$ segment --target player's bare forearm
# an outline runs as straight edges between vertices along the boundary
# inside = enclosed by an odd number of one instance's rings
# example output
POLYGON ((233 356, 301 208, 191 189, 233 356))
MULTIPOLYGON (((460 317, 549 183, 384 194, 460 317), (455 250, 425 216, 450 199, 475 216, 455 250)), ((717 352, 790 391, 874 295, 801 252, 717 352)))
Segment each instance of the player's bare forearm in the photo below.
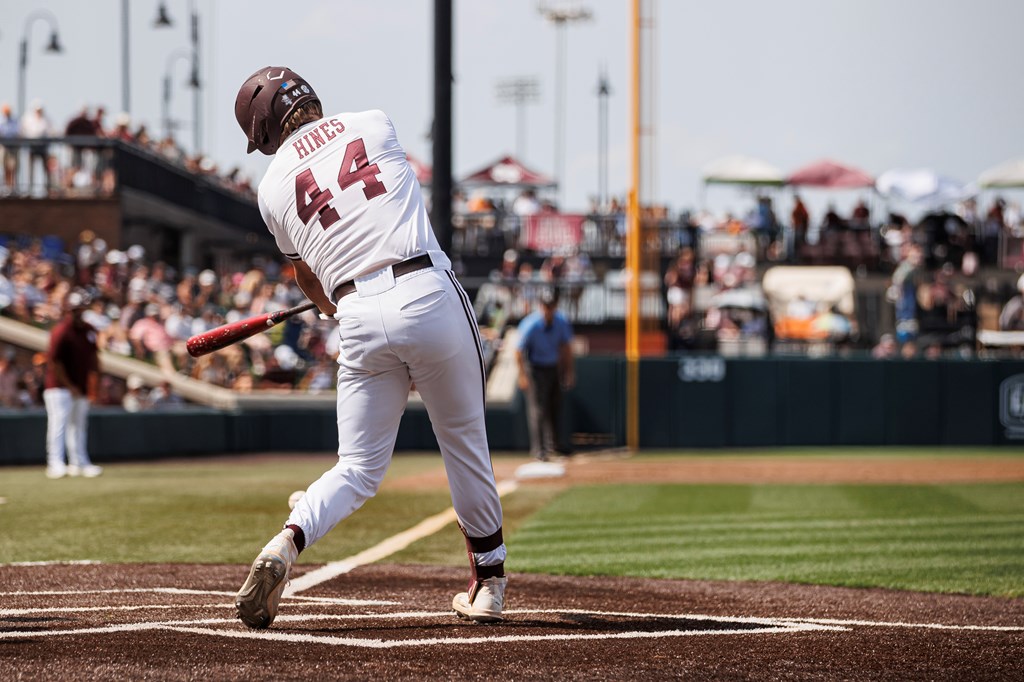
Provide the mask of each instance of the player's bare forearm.
POLYGON ((321 312, 332 317, 336 312, 336 308, 327 297, 320 281, 305 262, 301 260, 291 261, 295 269, 296 283, 306 296, 315 304, 321 312))
POLYGON ((529 376, 527 370, 523 350, 517 350, 516 354, 518 369, 518 380, 517 382, 520 389, 525 391, 529 386, 529 376))

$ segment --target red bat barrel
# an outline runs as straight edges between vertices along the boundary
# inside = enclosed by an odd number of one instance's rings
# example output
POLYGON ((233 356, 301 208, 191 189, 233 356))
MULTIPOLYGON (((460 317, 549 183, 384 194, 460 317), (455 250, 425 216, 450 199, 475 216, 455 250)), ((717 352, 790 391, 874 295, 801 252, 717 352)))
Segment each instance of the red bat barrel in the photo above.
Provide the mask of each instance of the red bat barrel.
POLYGON ((187 340, 186 346, 188 353, 193 357, 198 357, 223 348, 268 329, 286 319, 315 307, 315 303, 310 302, 289 309, 263 314, 221 326, 207 332, 193 336, 187 340))

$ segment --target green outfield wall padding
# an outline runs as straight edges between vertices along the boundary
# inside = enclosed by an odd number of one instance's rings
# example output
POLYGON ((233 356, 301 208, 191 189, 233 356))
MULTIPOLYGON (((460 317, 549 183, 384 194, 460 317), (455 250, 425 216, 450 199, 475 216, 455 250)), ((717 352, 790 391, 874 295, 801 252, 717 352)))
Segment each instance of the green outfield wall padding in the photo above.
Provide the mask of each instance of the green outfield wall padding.
POLYGON ((886 434, 885 443, 893 445, 928 445, 940 443, 940 413, 941 397, 939 393, 940 378, 940 366, 936 363, 923 360, 886 364, 885 416, 886 434))
MULTIPOLYGON (((777 358, 757 359, 727 359, 713 355, 644 359, 640 364, 640 443, 642 448, 689 448, 878 445, 1024 445, 1024 362, 777 358)), ((95 407, 89 416, 89 449, 97 462, 211 454, 288 451, 335 453, 337 449, 336 417, 333 409, 223 411, 191 406, 177 410, 130 413, 115 407, 95 407)), ((591 446, 624 446, 626 363, 622 357, 582 357, 577 360, 577 385, 565 395, 563 434, 591 446)), ((0 410, 0 464, 45 464, 46 414, 40 407, 27 410, 0 410)), ((519 394, 508 404, 487 407, 488 442, 492 451, 527 451, 529 444, 523 396, 519 394)), ((437 451, 437 442, 423 405, 411 404, 402 417, 395 449, 437 451)))
POLYGON ((940 369, 940 388, 942 420, 940 438, 942 443, 952 445, 990 445, 996 442, 996 429, 998 422, 993 421, 999 397, 989 388, 994 385, 994 363, 944 363, 940 369))
POLYGON ((784 401, 779 398, 784 395, 779 389, 779 367, 773 364, 750 360, 740 360, 727 363, 728 398, 729 444, 735 446, 761 446, 767 443, 780 443, 782 434, 780 415, 784 401))
POLYGON ((880 445, 885 443, 885 391, 886 363, 867 360, 853 360, 839 364, 837 382, 831 386, 838 399, 836 445, 880 445))
POLYGON ((833 363, 823 363, 808 360, 777 363, 778 391, 787 398, 781 401, 779 407, 779 418, 781 429, 781 444, 796 446, 807 446, 835 442, 838 432, 838 406, 841 402, 834 387, 838 386, 838 366, 833 363))

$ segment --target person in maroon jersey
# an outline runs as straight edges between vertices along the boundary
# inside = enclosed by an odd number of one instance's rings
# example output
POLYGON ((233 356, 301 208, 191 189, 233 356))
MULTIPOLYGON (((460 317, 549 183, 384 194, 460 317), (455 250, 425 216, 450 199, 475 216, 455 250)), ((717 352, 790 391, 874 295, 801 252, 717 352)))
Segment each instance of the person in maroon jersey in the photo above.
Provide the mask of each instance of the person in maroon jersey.
POLYGON ((82 314, 89 306, 88 296, 81 291, 72 291, 66 300, 64 317, 51 331, 47 357, 47 366, 43 396, 47 413, 46 474, 50 479, 71 476, 97 477, 102 473, 102 468, 91 463, 87 448, 87 429, 90 398, 98 379, 98 355, 95 329, 82 319, 82 314))

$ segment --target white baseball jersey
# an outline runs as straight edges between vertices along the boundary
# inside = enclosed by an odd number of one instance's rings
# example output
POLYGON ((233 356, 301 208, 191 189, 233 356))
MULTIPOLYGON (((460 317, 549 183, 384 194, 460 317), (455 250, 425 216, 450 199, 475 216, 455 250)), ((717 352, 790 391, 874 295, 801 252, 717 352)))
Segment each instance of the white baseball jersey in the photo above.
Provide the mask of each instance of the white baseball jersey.
POLYGON ((284 256, 305 261, 322 284, 329 299, 340 284, 355 279, 355 290, 337 303, 339 345, 337 395, 339 462, 309 487, 290 514, 288 523, 302 529, 307 548, 374 494, 388 469, 400 422, 413 382, 427 407, 451 487, 453 505, 478 568, 499 565, 506 557, 501 535, 502 512, 490 461, 485 428, 485 367, 471 301, 450 270, 450 263, 434 236, 416 178, 387 116, 379 111, 330 115, 300 128, 284 140, 259 187, 259 207, 284 256), (396 275, 390 266, 423 254, 430 255, 429 266, 396 275))
POLYGON ((420 185, 399 143, 391 120, 380 110, 335 114, 297 129, 281 145, 258 189, 259 210, 284 256, 305 261, 322 284, 329 299, 338 284, 428 251, 441 251, 422 201, 420 185))

